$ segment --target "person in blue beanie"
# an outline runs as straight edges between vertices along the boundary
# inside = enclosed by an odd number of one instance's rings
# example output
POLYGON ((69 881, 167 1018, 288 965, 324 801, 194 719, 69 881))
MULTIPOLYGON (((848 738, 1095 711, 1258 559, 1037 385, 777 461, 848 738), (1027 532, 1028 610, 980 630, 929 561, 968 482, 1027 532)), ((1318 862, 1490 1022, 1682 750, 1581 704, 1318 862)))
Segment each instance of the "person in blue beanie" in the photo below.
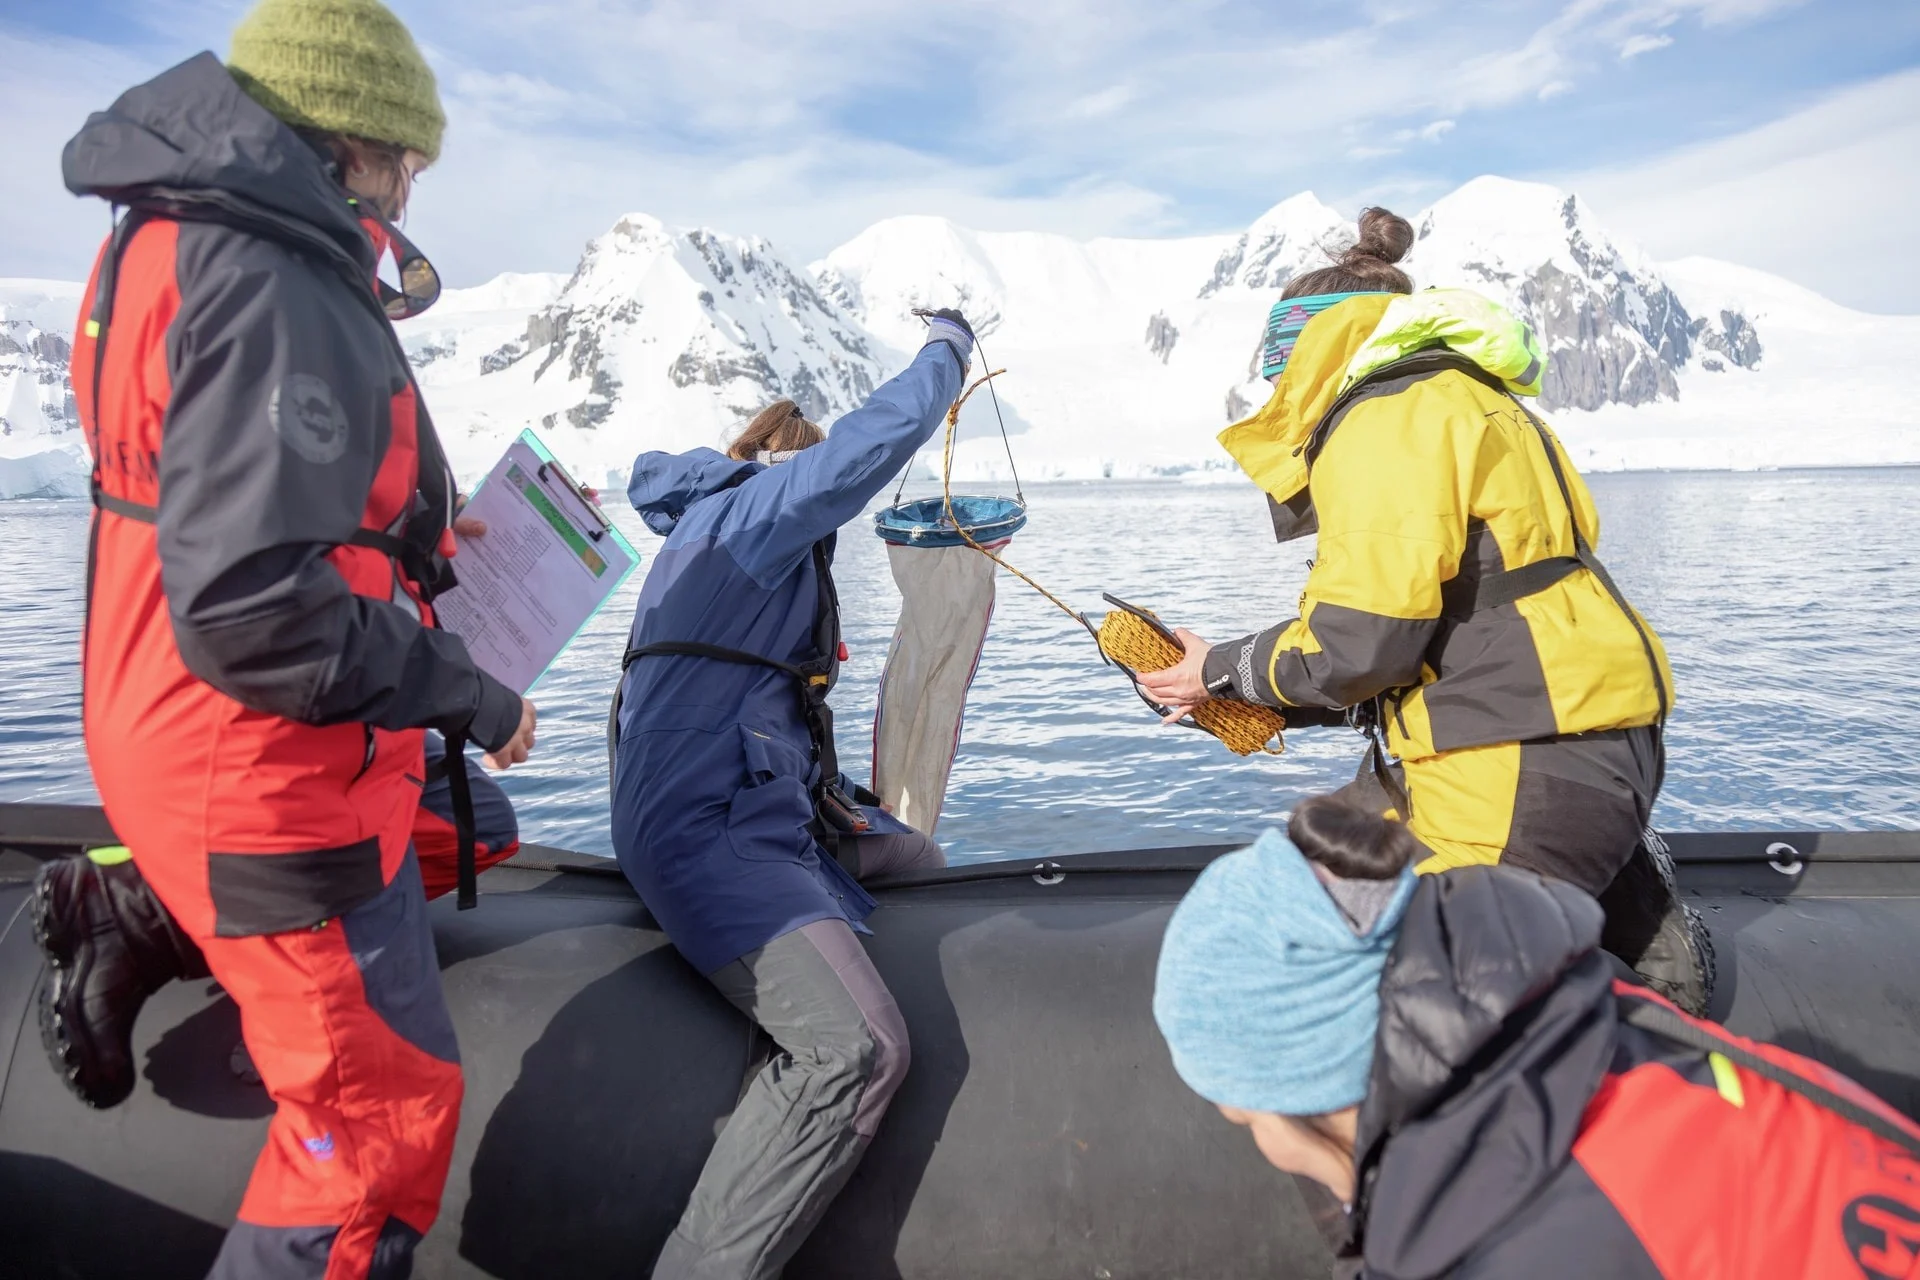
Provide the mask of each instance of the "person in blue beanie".
POLYGON ((1271 830, 1250 848, 1224 857, 1208 868, 1174 914, 1162 946, 1153 1009, 1181 1078, 1235 1123, 1246 1126, 1271 1164, 1323 1183, 1346 1203, 1352 1200, 1354 1125, 1372 1067, 1381 974, 1416 885, 1411 865, 1420 850, 1406 826, 1357 810, 1330 796, 1298 805, 1290 823, 1291 840, 1271 830))
POLYGON ((1345 1208, 1327 1233, 1344 1275, 1412 1280, 1425 1277, 1715 1280, 1738 1276, 1920 1275, 1916 1254, 1892 1270, 1875 1269, 1889 1252, 1855 1226, 1863 1203, 1898 1205, 1903 1221, 1920 1221, 1920 1127, 1842 1075, 1812 1060, 1729 1034, 1627 978, 1625 966, 1599 949, 1602 909, 1579 888, 1520 869, 1477 865, 1414 879, 1409 869, 1420 848, 1402 824, 1323 795, 1297 806, 1287 828, 1212 863, 1172 915, 1163 942, 1152 1008, 1180 1078, 1250 1133, 1270 1164, 1324 1186, 1345 1208))

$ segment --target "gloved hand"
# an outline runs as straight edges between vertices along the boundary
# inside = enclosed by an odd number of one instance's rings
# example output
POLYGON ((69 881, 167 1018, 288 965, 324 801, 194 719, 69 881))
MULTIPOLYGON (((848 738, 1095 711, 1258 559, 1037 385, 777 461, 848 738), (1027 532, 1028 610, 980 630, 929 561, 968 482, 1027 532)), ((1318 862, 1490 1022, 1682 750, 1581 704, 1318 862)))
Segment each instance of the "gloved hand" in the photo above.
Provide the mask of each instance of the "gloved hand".
POLYGON ((937 342, 945 342, 952 348, 963 366, 963 377, 969 368, 974 345, 974 335, 970 324, 959 311, 949 308, 934 310, 920 310, 916 312, 928 323, 927 345, 937 342))

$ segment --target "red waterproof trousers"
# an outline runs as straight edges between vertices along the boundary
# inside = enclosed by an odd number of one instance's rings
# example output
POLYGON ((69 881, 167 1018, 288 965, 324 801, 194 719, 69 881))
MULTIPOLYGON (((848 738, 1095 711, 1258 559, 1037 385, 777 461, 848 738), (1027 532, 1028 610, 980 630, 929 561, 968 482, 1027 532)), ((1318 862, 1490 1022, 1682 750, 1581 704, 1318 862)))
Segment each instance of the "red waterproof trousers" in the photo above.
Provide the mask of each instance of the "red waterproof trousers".
MULTIPOLYGON (((414 827, 415 851, 381 895, 344 915, 301 931, 239 938, 199 937, 212 973, 240 1008, 247 1048, 277 1108, 238 1215, 213 1270, 219 1280, 264 1277, 374 1278, 407 1274, 414 1247, 435 1220, 452 1153, 463 1087, 453 1026, 445 1003, 425 903, 454 886, 456 845, 447 785, 442 781, 427 787, 414 827)), ((518 847, 511 807, 497 785, 469 762, 482 869, 504 859, 518 847)))

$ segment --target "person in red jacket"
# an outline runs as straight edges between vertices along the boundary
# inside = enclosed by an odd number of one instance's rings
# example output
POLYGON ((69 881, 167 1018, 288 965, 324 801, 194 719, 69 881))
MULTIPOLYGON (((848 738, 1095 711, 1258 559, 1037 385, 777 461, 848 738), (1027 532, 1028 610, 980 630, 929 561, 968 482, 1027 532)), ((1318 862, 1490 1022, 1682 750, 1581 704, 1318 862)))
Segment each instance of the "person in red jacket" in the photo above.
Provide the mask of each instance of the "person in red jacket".
POLYGON ((439 979, 414 838, 426 775, 425 732, 479 744, 498 768, 526 759, 535 735, 534 707, 477 667, 459 638, 433 626, 432 597, 450 584, 455 485, 391 324, 438 291, 431 269, 393 228, 419 170, 437 155, 444 121, 432 75, 403 25, 376 0, 263 0, 237 28, 228 64, 204 53, 131 90, 87 122, 63 155, 68 188, 128 210, 101 253, 85 298, 73 362, 76 398, 96 464, 84 668, 84 731, 97 790, 144 884, 113 880, 104 907, 117 915, 129 948, 162 962, 174 935, 190 940, 240 1010, 248 1052, 278 1108, 237 1217, 213 1269, 216 1276, 401 1276, 438 1211, 463 1094, 458 1049, 439 979), (401 289, 377 283, 377 264, 394 256, 401 289))
POLYGON ((1159 963, 1153 1009, 1182 1079, 1250 1133, 1269 1163, 1322 1186, 1345 1208, 1321 1217, 1349 1274, 1377 1277, 1736 1280, 1765 1276, 1902 1280, 1920 1276, 1920 1127, 1836 1071, 1785 1050, 1740 1038, 1617 976, 1625 968, 1597 948, 1603 917, 1597 902, 1572 886, 1513 868, 1470 867, 1415 879, 1407 867, 1420 847, 1402 825, 1322 796, 1295 809, 1286 839, 1274 832, 1205 870, 1169 922, 1159 963))

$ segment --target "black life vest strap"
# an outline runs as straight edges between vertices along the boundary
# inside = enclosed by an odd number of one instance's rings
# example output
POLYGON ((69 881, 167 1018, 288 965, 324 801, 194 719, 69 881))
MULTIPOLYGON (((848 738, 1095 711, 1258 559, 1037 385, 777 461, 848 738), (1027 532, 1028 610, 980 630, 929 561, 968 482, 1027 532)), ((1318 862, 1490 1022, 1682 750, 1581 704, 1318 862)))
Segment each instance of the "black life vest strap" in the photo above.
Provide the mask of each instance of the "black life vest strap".
POLYGON ((1827 1110, 1920 1158, 1920 1134, 1893 1119, 1694 1023, 1668 1007, 1648 997, 1621 993, 1617 997, 1623 1022, 1690 1049, 1717 1054, 1760 1077, 1809 1099, 1827 1110))
POLYGON ((146 524, 157 523, 157 507, 138 503, 104 492, 96 475, 90 485, 92 502, 95 507, 123 518, 146 524))
POLYGON ((1575 557, 1598 581, 1633 628, 1643 648, 1657 695, 1660 723, 1664 721, 1670 709, 1670 695, 1650 636, 1644 624, 1588 543, 1580 528, 1569 486, 1557 449, 1543 422, 1518 398, 1510 396, 1538 434, 1569 515, 1575 547, 1575 557))
POLYGON ((464 912, 477 906, 477 838, 475 813, 465 758, 465 751, 469 740, 466 731, 445 732, 447 776, 457 842, 456 867, 456 909, 464 912))
MULTIPOLYGON (((797 664, 746 651, 694 641, 659 641, 626 649, 621 662, 623 674, 635 661, 648 656, 686 656, 777 669, 795 680, 820 779, 813 792, 816 815, 813 826, 815 838, 851 875, 858 876, 858 855, 849 837, 869 829, 858 807, 861 794, 872 795, 856 785, 851 796, 841 787, 831 708, 826 700, 839 667, 840 628, 839 605, 831 568, 832 535, 812 547, 817 589, 814 635, 815 656, 797 664)), ((621 694, 617 689, 609 716, 608 733, 610 767, 617 747, 621 694)))
MULTIPOLYGON (((398 562, 402 570, 418 585, 420 578, 413 570, 413 565, 421 557, 418 549, 405 539, 390 533, 367 528, 358 528, 345 540, 345 544, 377 551, 398 562)), ((91 487, 91 501, 95 507, 123 518, 150 525, 157 523, 157 508, 151 505, 136 503, 106 492, 100 487, 97 476, 91 487)))
POLYGON ((1491 610, 1543 591, 1563 580, 1584 566, 1577 555, 1544 559, 1522 567, 1473 578, 1457 576, 1442 585, 1442 616, 1461 621, 1474 614, 1491 610))

